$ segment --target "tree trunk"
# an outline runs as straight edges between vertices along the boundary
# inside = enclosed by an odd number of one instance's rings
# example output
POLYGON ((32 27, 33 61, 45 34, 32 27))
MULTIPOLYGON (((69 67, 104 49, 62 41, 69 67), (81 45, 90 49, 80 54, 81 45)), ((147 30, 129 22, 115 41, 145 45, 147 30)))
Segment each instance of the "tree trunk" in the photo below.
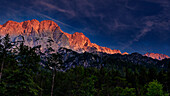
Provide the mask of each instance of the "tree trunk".
POLYGON ((1 80, 2 74, 4 63, 5 55, 3 55, 2 64, 1 63, 0 75, 0 82, 1 80))
MULTIPOLYGON (((42 75, 42 74, 40 74, 41 76, 41 88, 44 86, 42 86, 43 80, 44 79, 42 75)), ((43 92, 43 90, 42 88, 40 92, 40 96, 42 96, 43 92)), ((41 73, 42 73, 42 72, 41 71, 41 73)))
POLYGON ((52 79, 51 92, 51 96, 53 96, 53 92, 54 86, 55 76, 56 66, 55 66, 52 73, 52 79))

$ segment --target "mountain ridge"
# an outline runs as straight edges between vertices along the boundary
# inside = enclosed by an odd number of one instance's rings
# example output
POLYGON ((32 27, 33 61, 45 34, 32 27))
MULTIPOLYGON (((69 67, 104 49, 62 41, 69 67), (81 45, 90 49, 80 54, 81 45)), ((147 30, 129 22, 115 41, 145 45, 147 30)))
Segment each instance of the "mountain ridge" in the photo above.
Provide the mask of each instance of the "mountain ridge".
POLYGON ((170 58, 168 55, 156 53, 152 53, 146 52, 148 53, 144 54, 144 56, 151 57, 151 58, 160 60, 164 59, 168 58, 166 59, 170 58))
MULTIPOLYGON (((128 53, 127 52, 121 53, 121 51, 119 50, 113 49, 113 50, 109 48, 100 46, 96 44, 91 42, 88 37, 87 37, 82 33, 76 32, 72 34, 67 33, 62 31, 58 25, 54 21, 48 20, 44 20, 40 22, 38 20, 34 19, 33 20, 29 20, 21 22, 18 22, 10 20, 5 23, 2 25, 0 25, 0 35, 3 35, 8 34, 14 38, 11 39, 17 40, 21 38, 15 38, 15 36, 21 35, 25 37, 26 39, 25 43, 30 46, 34 46, 38 45, 38 44, 43 46, 43 49, 45 49, 48 38, 51 37, 54 42, 52 47, 56 50, 61 47, 65 47, 81 53, 86 51, 89 52, 94 52, 96 51, 105 53, 110 54, 117 54, 128 55, 128 53), (36 40, 38 39, 39 41, 36 40)), ((147 53, 142 56, 152 57, 150 58, 161 60, 166 58, 170 58, 169 56, 162 54, 154 53, 148 54, 150 53, 147 53)))
MULTIPOLYGON (((28 41, 27 39, 31 39, 35 37, 36 35, 37 37, 39 36, 43 38, 46 37, 52 37, 53 40, 56 41, 55 43, 56 47, 59 42, 60 44, 62 45, 57 47, 64 47, 69 48, 75 51, 79 52, 83 52, 87 51, 88 52, 92 52, 96 51, 103 52, 110 54, 115 54, 119 53, 121 54, 120 50, 113 50, 109 48, 105 47, 102 47, 94 43, 90 43, 92 42, 82 33, 76 32, 73 34, 69 34, 65 32, 63 32, 60 28, 54 21, 48 20, 44 20, 40 22, 38 20, 34 19, 33 20, 29 21, 31 20, 20 22, 11 21, 11 20, 6 22, 6 23, 1 26, 0 31, 0 35, 3 35, 8 34, 13 36, 22 35, 26 37, 26 40, 28 41), (62 43, 67 43, 63 45, 62 44, 62 43), (59 38, 56 38, 57 37, 59 38)), ((30 45, 29 42, 28 42, 27 41, 28 45, 30 45)), ((34 41, 33 43, 35 43, 34 41)), ((40 45, 42 45, 41 43, 40 45)))

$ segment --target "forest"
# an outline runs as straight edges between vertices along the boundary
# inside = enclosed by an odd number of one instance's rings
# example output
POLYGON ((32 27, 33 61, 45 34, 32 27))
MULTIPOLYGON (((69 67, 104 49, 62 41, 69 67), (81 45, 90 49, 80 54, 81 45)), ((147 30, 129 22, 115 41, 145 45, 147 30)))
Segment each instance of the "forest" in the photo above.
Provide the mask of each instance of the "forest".
MULTIPOLYGON (((91 65, 100 65, 100 67, 93 67, 95 66, 86 67, 82 65, 78 65, 67 67, 62 55, 58 52, 55 52, 51 46, 52 40, 48 39, 47 49, 43 52, 40 50, 41 46, 30 47, 26 45, 24 45, 24 41, 12 42, 8 34, 4 37, 0 38, 0 96, 169 96, 170 90, 170 60, 163 60, 167 64, 163 67, 158 67, 157 65, 143 64, 145 65, 128 62, 123 62, 120 60, 109 58, 104 61, 97 61, 100 63, 91 63, 91 65)), ((91 56, 95 55, 87 52, 81 54, 87 58, 87 54, 91 56)), ((70 61, 74 60, 74 58, 69 58, 70 61)))

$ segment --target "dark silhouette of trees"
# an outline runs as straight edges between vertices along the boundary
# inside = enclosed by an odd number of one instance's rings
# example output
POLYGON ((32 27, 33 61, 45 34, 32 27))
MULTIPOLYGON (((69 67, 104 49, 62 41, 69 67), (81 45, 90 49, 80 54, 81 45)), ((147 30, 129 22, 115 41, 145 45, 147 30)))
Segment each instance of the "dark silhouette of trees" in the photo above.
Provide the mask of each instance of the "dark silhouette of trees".
MULTIPOLYGON (((24 41, 20 42, 11 42, 8 34, 6 36, 0 39, 0 69, 1 67, 0 74, 0 96, 50 96, 48 95, 55 96, 168 96, 170 87, 170 79, 169 75, 170 71, 170 63, 168 59, 163 61, 168 65, 164 66, 167 68, 159 68, 156 66, 146 64, 142 65, 138 64, 134 64, 133 62, 125 62, 120 59, 116 59, 111 55, 107 55, 100 58, 100 56, 90 53, 76 54, 76 56, 80 58, 87 63, 90 62, 90 64, 86 66, 80 65, 74 62, 75 58, 68 59, 73 62, 76 66, 65 69, 65 63, 61 54, 57 52, 52 47, 53 40, 49 38, 48 41, 47 48, 44 52, 40 50, 40 46, 31 47, 24 45, 24 41), (91 60, 99 58, 96 62, 91 60)), ((161 66, 161 60, 160 63, 161 66)))

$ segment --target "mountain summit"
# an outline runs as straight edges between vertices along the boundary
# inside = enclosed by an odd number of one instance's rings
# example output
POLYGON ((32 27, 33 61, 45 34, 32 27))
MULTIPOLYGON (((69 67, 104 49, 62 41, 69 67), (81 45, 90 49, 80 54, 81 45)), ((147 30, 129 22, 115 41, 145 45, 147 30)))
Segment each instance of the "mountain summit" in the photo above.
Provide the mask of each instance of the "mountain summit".
POLYGON ((115 54, 119 53, 121 54, 120 50, 113 50, 109 48, 105 47, 102 47, 94 43, 90 43, 92 42, 82 33, 76 32, 73 34, 69 34, 65 32, 62 31, 58 25, 54 22, 50 20, 45 20, 40 22, 37 20, 33 19, 33 20, 30 21, 30 20, 22 22, 8 21, 5 24, 1 25, 0 26, 0 35, 2 36, 6 34, 9 34, 13 40, 17 40, 22 39, 16 36, 24 36, 25 40, 25 44, 31 46, 41 45, 43 50, 44 49, 46 48, 47 40, 50 38, 54 41, 52 45, 53 48, 57 50, 57 49, 61 47, 65 47, 73 50, 79 52, 86 52, 84 51, 91 52, 103 52, 109 54, 115 54))
POLYGON ((163 59, 170 58, 170 57, 164 54, 152 53, 147 53, 143 55, 149 57, 150 57, 154 59, 162 60, 163 59))

